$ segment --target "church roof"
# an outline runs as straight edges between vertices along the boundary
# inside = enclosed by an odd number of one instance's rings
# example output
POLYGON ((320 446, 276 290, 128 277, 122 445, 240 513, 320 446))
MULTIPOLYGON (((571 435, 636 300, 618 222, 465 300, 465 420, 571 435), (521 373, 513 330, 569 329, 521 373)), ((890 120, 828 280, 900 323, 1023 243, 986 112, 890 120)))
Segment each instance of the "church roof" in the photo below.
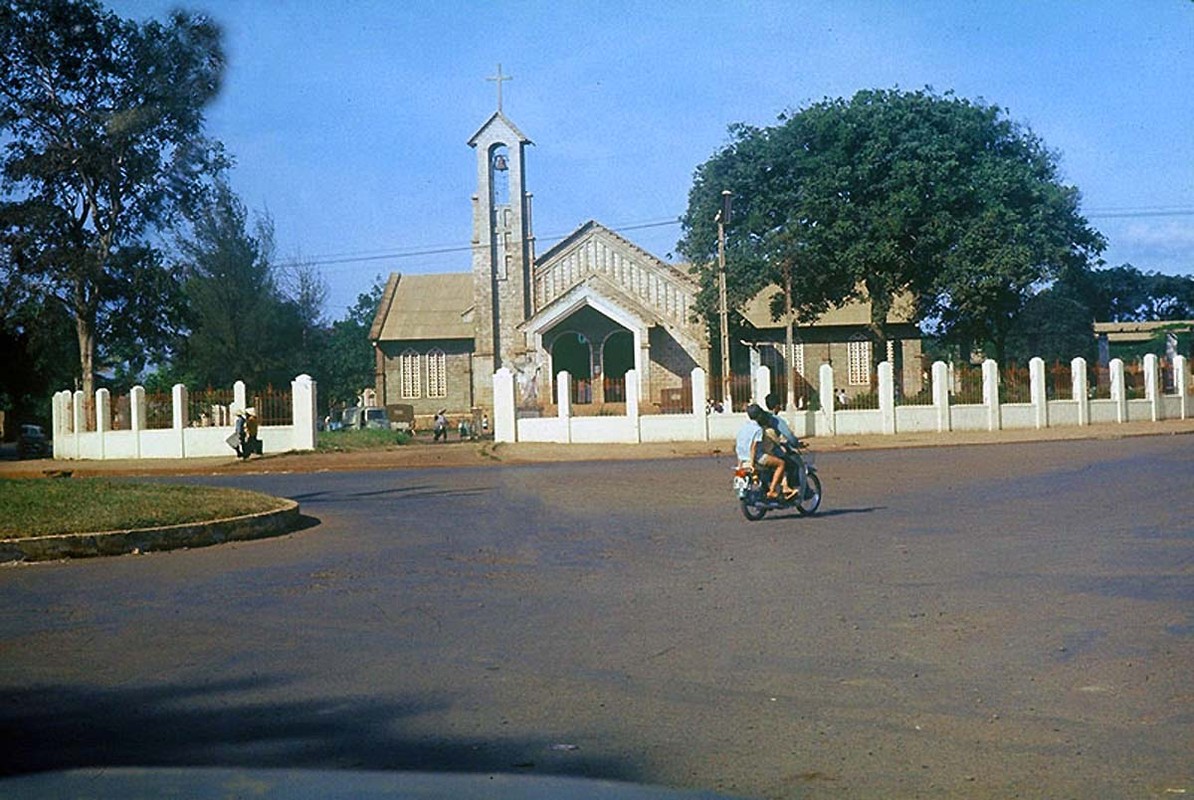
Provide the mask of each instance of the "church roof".
POLYGON ((471 273, 451 273, 404 275, 393 272, 389 278, 372 327, 370 336, 373 341, 448 339, 471 339, 474 335, 471 313, 473 306, 473 277, 471 273))
POLYGON ((591 233, 597 232, 611 237, 652 263, 658 268, 670 274, 674 277, 695 287, 698 286, 696 279, 684 268, 662 260, 619 234, 594 220, 588 220, 547 251, 536 256, 536 266, 548 263, 558 254, 563 252, 591 233))
POLYGON ((497 111, 474 133, 467 143, 470 147, 475 147, 477 143, 484 131, 496 122, 502 123, 512 132, 517 136, 520 142, 533 144, 530 139, 525 136, 509 118, 504 115, 501 111, 497 111))
MULTIPOLYGON (((858 326, 869 325, 871 310, 869 300, 853 300, 840 307, 833 307, 819 317, 812 323, 797 323, 802 327, 858 326)), ((784 327, 783 319, 773 321, 770 308, 771 298, 777 293, 782 291, 780 287, 773 284, 763 289, 744 305, 741 313, 743 318, 755 328, 759 330, 784 327)), ((910 323, 915 322, 912 297, 906 294, 897 297, 888 313, 887 324, 910 323)))

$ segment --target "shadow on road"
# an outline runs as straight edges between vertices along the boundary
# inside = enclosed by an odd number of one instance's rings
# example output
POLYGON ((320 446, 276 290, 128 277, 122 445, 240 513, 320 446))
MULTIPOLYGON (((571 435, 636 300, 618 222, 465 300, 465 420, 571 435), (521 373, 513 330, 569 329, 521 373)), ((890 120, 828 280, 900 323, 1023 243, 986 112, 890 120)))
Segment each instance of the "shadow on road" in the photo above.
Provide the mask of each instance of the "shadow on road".
POLYGON ((181 767, 224 766, 302 769, 413 770, 440 772, 512 772, 640 782, 638 769, 553 746, 551 741, 462 741, 403 733, 403 721, 448 708, 450 700, 436 697, 400 698, 355 697, 262 702, 256 693, 280 688, 286 681, 254 678, 185 685, 98 689, 79 686, 46 685, 0 691, 0 777, 84 767, 181 767))

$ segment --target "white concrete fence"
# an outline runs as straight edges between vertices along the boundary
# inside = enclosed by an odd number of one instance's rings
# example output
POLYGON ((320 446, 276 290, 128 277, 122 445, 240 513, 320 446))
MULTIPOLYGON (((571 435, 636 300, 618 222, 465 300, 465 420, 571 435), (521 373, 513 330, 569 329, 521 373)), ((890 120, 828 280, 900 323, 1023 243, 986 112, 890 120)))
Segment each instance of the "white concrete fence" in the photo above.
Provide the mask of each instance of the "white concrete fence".
MULTIPOLYGON (((1191 414, 1187 358, 1177 355, 1172 362, 1174 393, 1163 394, 1159 359, 1150 353, 1143 359, 1144 399, 1129 399, 1123 360, 1110 361, 1110 398, 1090 398, 1086 359, 1076 358, 1071 362, 1072 390, 1070 399, 1048 399, 1045 361, 1036 357, 1029 362, 1029 402, 999 402, 999 366, 991 359, 982 364, 982 403, 960 404, 951 399, 949 366, 942 362, 933 363, 931 377, 931 405, 897 405, 891 362, 878 365, 878 409, 835 409, 835 373, 830 364, 820 366, 818 393, 821 408, 783 414, 799 437, 1040 428, 1187 418, 1191 414)), ((514 377, 505 367, 494 375, 495 437, 498 442, 619 443, 726 440, 733 439, 745 416, 740 413, 710 413, 706 411, 706 373, 699 367, 692 372, 692 407, 688 413, 639 415, 638 376, 633 370, 626 374, 626 413, 621 416, 572 416, 569 375, 562 371, 557 382, 557 416, 545 418, 518 418, 514 377)), ((770 369, 763 365, 752 376, 756 403, 772 391, 770 369)))
MULTIPOLYGON (((111 396, 106 388, 95 392, 95 430, 89 430, 84 392, 63 390, 53 396, 53 449, 55 459, 130 459, 185 458, 235 455, 226 440, 234 431, 234 411, 246 407, 246 385, 238 380, 233 386, 232 403, 208 409, 211 425, 200 426, 188 418, 188 389, 179 383, 172 390, 172 424, 170 428, 152 429, 147 427, 147 403, 144 387, 136 386, 130 392, 130 424, 127 430, 113 430, 111 396)), ((299 375, 291 384, 292 421, 291 425, 261 425, 258 434, 266 453, 315 449, 317 415, 316 404, 317 384, 309 375, 299 375)))

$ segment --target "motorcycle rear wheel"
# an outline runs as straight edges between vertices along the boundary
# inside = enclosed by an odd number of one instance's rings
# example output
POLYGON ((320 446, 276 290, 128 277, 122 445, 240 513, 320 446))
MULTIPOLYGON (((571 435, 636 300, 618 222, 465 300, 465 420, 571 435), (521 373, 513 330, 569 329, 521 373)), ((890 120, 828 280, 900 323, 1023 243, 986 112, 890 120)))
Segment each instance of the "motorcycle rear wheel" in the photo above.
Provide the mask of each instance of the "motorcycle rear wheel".
POLYGON ((801 516, 813 515, 819 507, 822 497, 822 488, 820 480, 816 473, 810 470, 806 476, 806 485, 803 497, 793 505, 801 516))

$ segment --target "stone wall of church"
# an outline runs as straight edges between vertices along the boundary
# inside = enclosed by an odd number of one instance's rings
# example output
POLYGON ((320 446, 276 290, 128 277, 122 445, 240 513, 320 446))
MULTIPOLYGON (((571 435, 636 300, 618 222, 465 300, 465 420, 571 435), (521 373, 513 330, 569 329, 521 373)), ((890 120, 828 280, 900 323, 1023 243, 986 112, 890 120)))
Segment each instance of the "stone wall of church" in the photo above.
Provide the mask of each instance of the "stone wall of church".
POLYGON ((656 326, 649 331, 651 361, 648 380, 647 402, 652 403, 659 403, 665 390, 680 388, 696 367, 709 368, 707 351, 690 351, 666 329, 656 326))
POLYGON ((452 413, 468 412, 474 405, 472 381, 472 341, 447 339, 421 341, 385 342, 380 344, 384 357, 384 404, 412 404, 417 415, 432 414, 445 407, 452 413), (404 368, 410 376, 417 370, 417 380, 403 384, 404 368), (435 365, 436 361, 442 364, 442 373, 435 365))

